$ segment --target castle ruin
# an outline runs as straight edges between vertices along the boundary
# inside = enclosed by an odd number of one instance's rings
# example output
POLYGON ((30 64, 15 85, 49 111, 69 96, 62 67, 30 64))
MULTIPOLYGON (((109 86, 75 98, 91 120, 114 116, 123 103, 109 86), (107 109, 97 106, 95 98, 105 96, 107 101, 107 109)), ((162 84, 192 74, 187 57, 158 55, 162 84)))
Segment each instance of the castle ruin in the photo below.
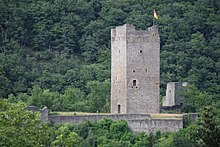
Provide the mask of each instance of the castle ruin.
MULTIPOLYGON (((51 122, 59 124, 66 123, 77 124, 86 121, 95 121, 107 117, 116 120, 122 119, 127 121, 129 128, 134 132, 144 132, 148 133, 160 131, 163 132, 174 132, 184 127, 183 118, 186 114, 153 114, 155 113, 159 113, 160 109, 159 103, 160 91, 159 87, 160 83, 160 40, 157 26, 153 26, 145 30, 136 30, 134 26, 126 24, 122 26, 118 26, 114 29, 111 30, 111 48, 112 54, 111 83, 111 113, 107 114, 99 114, 85 115, 87 114, 64 116, 66 115, 50 115, 47 108, 44 108, 41 112, 41 120, 44 122, 51 122)), ((170 89, 176 91, 175 85, 170 84, 170 89)), ((188 114, 194 119, 198 115, 194 114, 188 114)), ((170 99, 174 99, 173 95, 170 99)))
POLYGON ((136 30, 134 26, 126 24, 122 26, 117 26, 116 28, 111 30, 111 113, 118 114, 130 114, 153 113, 159 113, 160 108, 159 106, 160 88, 159 90, 160 82, 160 39, 157 26, 150 27, 146 30, 136 30))
POLYGON ((167 106, 172 107, 170 106, 175 106, 179 105, 179 106, 183 105, 183 96, 182 98, 179 94, 179 92, 182 87, 186 87, 188 83, 186 82, 171 82, 167 83, 166 95, 163 100, 163 106, 167 106))

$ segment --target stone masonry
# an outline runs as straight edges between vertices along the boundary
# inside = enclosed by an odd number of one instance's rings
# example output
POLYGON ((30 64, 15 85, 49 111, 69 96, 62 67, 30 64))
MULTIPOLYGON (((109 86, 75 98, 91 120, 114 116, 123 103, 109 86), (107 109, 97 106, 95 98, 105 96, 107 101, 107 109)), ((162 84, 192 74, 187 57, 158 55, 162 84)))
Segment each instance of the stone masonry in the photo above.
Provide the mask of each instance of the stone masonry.
POLYGON ((46 122, 58 124, 78 124, 87 121, 97 121, 104 118, 109 118, 113 120, 119 120, 123 119, 123 120, 127 121, 129 128, 134 132, 145 132, 149 134, 149 133, 154 132, 154 133, 158 131, 163 132, 173 132, 183 128, 184 124, 185 117, 193 122, 195 122, 197 118, 197 114, 193 113, 189 114, 175 114, 175 117, 168 117, 170 116, 164 117, 168 114, 159 115, 159 117, 157 116, 158 114, 154 114, 157 115, 153 117, 149 114, 99 114, 69 115, 50 115, 48 110, 46 106, 40 111, 41 113, 41 118, 42 122, 46 122))
POLYGON ((128 125, 131 130, 132 131, 136 133, 144 132, 148 133, 148 134, 152 132, 154 133, 158 131, 163 132, 173 132, 183 128, 183 120, 182 115, 180 115, 176 118, 153 118, 148 114, 104 114, 84 115, 74 115, 70 116, 60 115, 50 115, 49 116, 48 111, 42 111, 41 113, 43 114, 40 114, 48 117, 41 120, 44 122, 49 122, 57 124, 66 124, 64 123, 73 124, 78 124, 87 121, 96 121, 100 120, 104 118, 109 118, 113 120, 119 120, 123 119, 123 120, 127 121, 128 125))
POLYGON ((111 113, 118 114, 118 113, 125 114, 157 113, 159 113, 159 96, 160 91, 159 87, 160 83, 160 40, 157 26, 150 27, 146 30, 136 30, 134 26, 126 24, 122 26, 117 26, 116 28, 111 30, 111 95, 111 113))
POLYGON ((183 87, 187 86, 188 83, 186 82, 171 82, 167 83, 166 95, 163 100, 163 106, 171 106, 182 105, 183 103, 182 97, 180 97, 178 93, 181 87, 183 87))

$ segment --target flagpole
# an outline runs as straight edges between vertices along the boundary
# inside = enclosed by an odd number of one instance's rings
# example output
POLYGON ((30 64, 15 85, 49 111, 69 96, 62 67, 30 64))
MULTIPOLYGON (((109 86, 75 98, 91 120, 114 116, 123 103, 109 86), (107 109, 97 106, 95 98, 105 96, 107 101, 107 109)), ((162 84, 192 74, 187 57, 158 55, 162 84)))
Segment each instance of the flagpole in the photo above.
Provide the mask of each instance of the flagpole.
POLYGON ((153 16, 153 27, 155 24, 155 18, 153 16))

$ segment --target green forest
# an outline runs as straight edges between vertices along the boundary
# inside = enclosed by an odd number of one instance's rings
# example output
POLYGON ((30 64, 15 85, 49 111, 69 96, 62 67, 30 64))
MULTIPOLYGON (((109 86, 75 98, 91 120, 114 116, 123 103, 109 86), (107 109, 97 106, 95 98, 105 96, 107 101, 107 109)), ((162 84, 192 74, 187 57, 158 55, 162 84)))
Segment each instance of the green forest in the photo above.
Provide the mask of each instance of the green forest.
POLYGON ((214 0, 87 0, 0 0, 0 129, 0 146, 129 146, 188 146, 220 146, 220 57, 220 0, 214 0), (110 106, 110 78, 111 62, 110 33, 111 29, 126 23, 132 24, 138 29, 146 29, 154 24, 153 12, 156 8, 159 19, 157 21, 160 37, 160 55, 161 59, 160 68, 161 100, 165 93, 166 83, 174 81, 183 82, 189 82, 188 89, 181 93, 185 98, 186 105, 181 112, 197 112, 200 116, 197 124, 190 124, 180 131, 173 133, 164 133, 148 134, 142 133, 138 135, 131 133, 125 121, 115 121, 104 119, 97 122, 87 122, 74 126, 69 125, 57 126, 53 124, 40 124, 39 115, 25 111, 26 106, 33 105, 41 108, 46 106, 52 111, 104 112, 109 112, 110 106))

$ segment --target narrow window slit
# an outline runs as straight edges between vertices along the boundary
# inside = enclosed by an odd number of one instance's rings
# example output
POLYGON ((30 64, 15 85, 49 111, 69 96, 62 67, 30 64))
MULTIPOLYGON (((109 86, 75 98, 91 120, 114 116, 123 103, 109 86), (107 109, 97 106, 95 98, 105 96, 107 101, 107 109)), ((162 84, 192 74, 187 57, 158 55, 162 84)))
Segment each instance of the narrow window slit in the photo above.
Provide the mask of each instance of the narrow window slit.
POLYGON ((121 112, 121 105, 118 105, 118 114, 122 113, 121 112))

